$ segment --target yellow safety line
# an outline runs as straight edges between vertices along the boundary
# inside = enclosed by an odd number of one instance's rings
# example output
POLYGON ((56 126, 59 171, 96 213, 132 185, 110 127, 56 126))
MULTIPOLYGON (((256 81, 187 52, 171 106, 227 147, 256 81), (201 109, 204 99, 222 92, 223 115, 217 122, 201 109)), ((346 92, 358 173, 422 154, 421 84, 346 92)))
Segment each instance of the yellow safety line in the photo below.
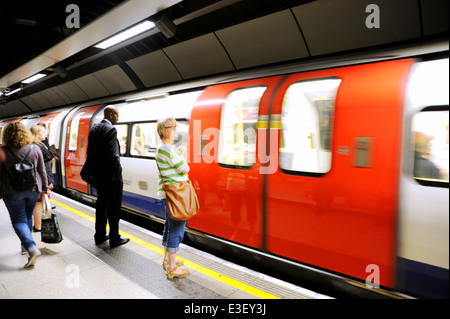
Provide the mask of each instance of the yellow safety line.
MULTIPOLYGON (((193 269, 203 274, 233 287, 263 299, 281 299, 281 298, 246 284, 212 270, 208 268, 186 259, 178 256, 179 258, 184 260, 184 264, 188 267, 193 269)), ((128 238, 132 241, 157 253, 164 256, 164 249, 160 248, 132 235, 120 230, 121 235, 128 238)), ((71 212, 92 222, 95 223, 95 218, 87 214, 81 212, 71 207, 52 199, 49 200, 59 206, 70 211, 71 212)))

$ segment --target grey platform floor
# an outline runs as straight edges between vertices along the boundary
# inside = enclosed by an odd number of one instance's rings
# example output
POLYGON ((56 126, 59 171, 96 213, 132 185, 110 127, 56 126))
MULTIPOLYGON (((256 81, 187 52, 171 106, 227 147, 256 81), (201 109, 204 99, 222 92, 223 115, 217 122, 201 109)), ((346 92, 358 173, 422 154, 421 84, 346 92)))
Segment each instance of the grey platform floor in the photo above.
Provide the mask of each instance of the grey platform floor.
POLYGON ((75 298, 90 299, 259 299, 328 299, 328 297, 250 270, 244 267, 230 263, 212 255, 182 244, 179 256, 185 260, 185 267, 190 269, 190 277, 168 280, 162 267, 163 253, 161 243, 161 236, 132 224, 121 221, 120 228, 123 236, 131 239, 129 244, 111 249, 108 242, 97 246, 93 242, 95 214, 94 209, 54 193, 51 200, 58 206, 55 210, 64 238, 60 244, 46 244, 40 241, 40 233, 32 233, 42 254, 35 266, 30 269, 23 269, 28 257, 21 254, 19 240, 14 232, 4 203, 0 199, 0 299, 71 299, 75 298))

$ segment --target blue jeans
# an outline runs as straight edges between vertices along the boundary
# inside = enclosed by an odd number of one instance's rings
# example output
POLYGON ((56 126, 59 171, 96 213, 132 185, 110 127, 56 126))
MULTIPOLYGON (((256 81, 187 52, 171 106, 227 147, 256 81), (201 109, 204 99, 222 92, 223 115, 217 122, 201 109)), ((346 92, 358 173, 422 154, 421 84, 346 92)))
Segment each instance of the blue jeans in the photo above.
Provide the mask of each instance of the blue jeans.
POLYGON ((8 210, 13 227, 22 244, 27 251, 31 255, 39 251, 31 233, 33 212, 36 204, 39 197, 40 193, 36 191, 25 191, 14 194, 8 194, 4 196, 3 200, 8 210))
POLYGON ((166 199, 163 200, 165 207, 165 211, 166 221, 164 227, 162 241, 162 245, 166 247, 166 251, 170 253, 175 253, 179 250, 179 246, 183 239, 186 225, 186 221, 178 221, 170 219, 167 207, 166 199))

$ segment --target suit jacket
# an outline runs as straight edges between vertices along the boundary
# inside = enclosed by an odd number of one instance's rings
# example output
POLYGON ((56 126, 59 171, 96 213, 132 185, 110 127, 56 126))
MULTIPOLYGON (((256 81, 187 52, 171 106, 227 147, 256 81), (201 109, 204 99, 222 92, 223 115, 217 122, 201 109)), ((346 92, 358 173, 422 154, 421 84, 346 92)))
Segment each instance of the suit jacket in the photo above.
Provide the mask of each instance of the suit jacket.
POLYGON ((88 136, 87 159, 86 163, 91 160, 91 172, 96 183, 102 182, 117 181, 123 182, 122 175, 122 168, 120 162, 120 146, 117 137, 117 130, 108 119, 103 119, 102 121, 91 128, 88 136))

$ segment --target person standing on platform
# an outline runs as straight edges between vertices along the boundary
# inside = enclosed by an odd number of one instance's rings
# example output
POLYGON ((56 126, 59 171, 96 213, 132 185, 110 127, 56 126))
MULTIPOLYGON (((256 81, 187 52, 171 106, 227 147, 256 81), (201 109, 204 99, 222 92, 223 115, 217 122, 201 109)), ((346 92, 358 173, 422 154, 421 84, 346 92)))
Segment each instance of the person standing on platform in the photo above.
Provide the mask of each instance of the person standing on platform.
MULTIPOLYGON (((50 190, 53 189, 52 174, 52 164, 54 160, 54 157, 48 147, 44 142, 46 139, 46 128, 41 125, 35 125, 30 128, 31 133, 34 137, 34 142, 40 149, 42 153, 44 161, 45 168, 47 176, 48 188, 48 195, 50 199, 50 190)), ((43 208, 42 201, 42 194, 39 198, 34 210, 33 217, 34 220, 33 231, 37 232, 41 232, 41 220, 43 208)))
POLYGON ((112 248, 125 244, 130 240, 127 238, 121 238, 119 234, 119 223, 121 215, 121 210, 123 190, 122 168, 120 161, 120 146, 117 137, 117 130, 113 125, 117 123, 119 118, 119 112, 117 108, 111 105, 104 108, 104 117, 102 121, 91 128, 88 137, 87 158, 86 162, 91 161, 91 175, 94 176, 95 186, 97 193, 95 233, 94 238, 96 244, 98 245, 109 239, 112 248), (110 228, 109 235, 106 235, 106 230, 107 220, 110 228))
POLYGON ((186 221, 179 221, 171 219, 168 212, 167 205, 161 179, 164 179, 164 183, 169 184, 188 180, 188 173, 190 169, 185 159, 187 149, 183 146, 177 149, 174 144, 174 139, 178 137, 177 130, 177 123, 175 119, 171 118, 167 118, 158 121, 157 126, 157 130, 162 142, 158 145, 156 153, 156 161, 160 172, 159 176, 158 195, 164 196, 165 212, 166 219, 163 232, 162 244, 165 250, 165 254, 163 262, 163 266, 166 271, 166 275, 168 279, 175 277, 185 277, 189 275, 189 269, 178 268, 183 264, 183 260, 176 260, 176 254, 185 234, 186 221))
POLYGON ((9 213, 13 227, 22 244, 22 248, 29 254, 28 262, 25 264, 25 268, 33 266, 41 254, 32 236, 32 219, 34 208, 41 193, 47 195, 48 182, 42 153, 38 147, 34 145, 32 135, 22 122, 11 122, 3 130, 3 142, 2 153, 4 153, 4 161, 0 166, 0 198, 2 198, 9 213), (30 163, 34 165, 35 184, 22 189, 19 189, 13 176, 16 163, 25 158, 30 163))

